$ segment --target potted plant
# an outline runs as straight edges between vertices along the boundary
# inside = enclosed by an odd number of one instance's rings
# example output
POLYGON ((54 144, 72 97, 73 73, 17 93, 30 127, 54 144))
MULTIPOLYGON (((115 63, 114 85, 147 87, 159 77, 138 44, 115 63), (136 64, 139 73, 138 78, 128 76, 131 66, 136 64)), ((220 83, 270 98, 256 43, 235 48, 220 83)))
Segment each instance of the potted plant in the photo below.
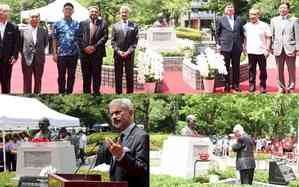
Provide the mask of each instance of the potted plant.
POLYGON ((221 74, 226 75, 227 71, 225 66, 224 57, 220 54, 209 48, 207 48, 204 53, 201 54, 196 57, 195 62, 197 64, 200 74, 203 79, 204 88, 206 92, 211 93, 214 91, 215 79, 215 78, 217 74, 221 74))
POLYGON ((140 52, 138 58, 139 61, 138 66, 138 80, 139 82, 144 84, 144 91, 147 93, 154 93, 156 88, 156 85, 158 81, 162 81, 164 72, 163 62, 163 58, 162 55, 154 51, 150 50, 146 50, 145 52, 140 52))

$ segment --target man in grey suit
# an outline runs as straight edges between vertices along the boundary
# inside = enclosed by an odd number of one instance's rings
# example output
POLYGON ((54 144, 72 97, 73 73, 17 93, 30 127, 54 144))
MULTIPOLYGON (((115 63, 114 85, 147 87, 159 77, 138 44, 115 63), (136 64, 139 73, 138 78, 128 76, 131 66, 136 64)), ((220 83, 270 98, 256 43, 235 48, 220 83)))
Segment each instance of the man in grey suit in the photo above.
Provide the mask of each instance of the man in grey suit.
POLYGON ((229 93, 230 89, 230 85, 232 82, 232 88, 237 92, 241 91, 240 88, 240 58, 242 51, 242 47, 244 39, 244 31, 239 17, 235 16, 235 12, 233 4, 228 4, 225 8, 224 16, 217 19, 216 24, 216 41, 218 52, 219 50, 224 57, 225 64, 228 73, 230 68, 230 64, 232 64, 232 80, 230 80, 230 74, 225 75, 225 86, 224 91, 229 93))
POLYGON ((250 137, 246 135, 245 131, 241 125, 236 125, 233 130, 234 134, 237 139, 237 143, 232 145, 232 150, 237 153, 236 162, 236 169, 240 171, 240 176, 241 184, 247 184, 252 185, 253 178, 256 165, 255 164, 253 143, 250 137))
POLYGON ((123 67, 125 67, 126 80, 127 86, 127 93, 133 93, 134 87, 134 78, 133 74, 134 70, 134 54, 138 41, 138 26, 134 23, 128 20, 129 12, 129 8, 126 6, 122 6, 120 9, 121 21, 113 25, 112 29, 112 33, 111 44, 114 51, 114 55, 115 79, 116 93, 121 95, 122 91, 122 87, 123 67))
POLYGON ((123 99, 115 99, 109 103, 109 111, 111 115, 112 126, 120 133, 120 138, 116 141, 107 138, 105 142, 99 149, 95 165, 98 165, 103 163, 110 164, 110 170, 109 172, 111 181, 128 181, 128 187, 149 187, 149 137, 147 133, 142 129, 138 127, 134 124, 134 107, 132 103, 129 99, 121 98, 123 99))
POLYGON ((296 69, 296 58, 299 54, 299 33, 298 24, 296 19, 289 16, 289 3, 282 3, 279 8, 279 13, 280 15, 271 19, 272 41, 272 48, 275 58, 277 66, 278 74, 277 82, 280 93, 294 92, 295 89, 296 79, 295 73, 296 69), (285 84, 284 69, 284 65, 286 62, 288 70, 289 78, 289 84, 287 85, 285 84))
POLYGON ((44 70, 45 58, 45 49, 48 44, 48 31, 39 25, 40 21, 40 17, 39 13, 32 13, 30 16, 30 24, 27 29, 24 30, 21 34, 21 46, 22 60, 23 82, 23 89, 24 93, 32 93, 32 75, 34 78, 34 93, 37 94, 41 93, 42 78, 44 70))

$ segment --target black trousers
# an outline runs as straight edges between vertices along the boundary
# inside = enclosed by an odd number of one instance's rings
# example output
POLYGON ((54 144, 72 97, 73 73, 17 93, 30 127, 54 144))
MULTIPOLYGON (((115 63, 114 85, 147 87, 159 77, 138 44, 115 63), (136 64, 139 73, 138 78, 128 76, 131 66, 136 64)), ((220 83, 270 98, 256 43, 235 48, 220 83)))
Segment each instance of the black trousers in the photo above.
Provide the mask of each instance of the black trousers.
POLYGON ((59 55, 57 64, 58 72, 58 85, 59 93, 64 94, 64 93, 71 94, 73 91, 74 84, 75 80, 75 76, 77 64, 77 61, 78 57, 76 56, 60 56, 59 55), (66 77, 67 75, 67 79, 66 77))
POLYGON ((8 62, 4 61, 0 59, 0 78, 1 90, 3 94, 9 94, 11 91, 11 79, 12 69, 12 65, 8 62))
POLYGON ((240 81, 240 61, 241 51, 237 49, 236 50, 234 46, 232 50, 233 51, 228 52, 224 51, 221 52, 224 57, 225 64, 228 74, 224 76, 225 80, 225 83, 228 85, 232 84, 233 87, 239 87, 240 81), (231 75, 230 74, 230 66, 232 66, 232 80, 230 80, 231 75))
POLYGON ((266 64, 266 59, 265 55, 261 54, 263 55, 248 54, 249 68, 249 84, 255 86, 256 82, 256 68, 257 64, 258 64, 260 71, 260 86, 266 88, 267 73, 266 64))
POLYGON ((22 63, 23 81, 23 92, 26 93, 32 93, 32 76, 34 76, 34 93, 37 94, 41 93, 42 82, 42 78, 44 70, 44 62, 37 62, 34 56, 32 64, 28 66, 25 61, 26 60, 22 59, 22 63))
POLYGON ((104 58, 93 55, 85 55, 85 56, 81 58, 81 64, 83 79, 83 93, 91 93, 91 83, 92 81, 93 89, 93 93, 96 94, 100 93, 101 79, 101 71, 103 59, 104 58))
POLYGON ((118 54, 114 54, 114 58, 115 62, 114 64, 115 70, 115 82, 116 92, 117 94, 121 94, 122 92, 122 83, 123 71, 123 67, 125 67, 126 83, 127 93, 133 93, 134 89, 134 53, 133 53, 126 59, 122 59, 118 54))
POLYGON ((242 170, 239 170, 240 174, 241 185, 242 184, 247 184, 252 185, 253 178, 254 174, 254 168, 250 169, 242 170))

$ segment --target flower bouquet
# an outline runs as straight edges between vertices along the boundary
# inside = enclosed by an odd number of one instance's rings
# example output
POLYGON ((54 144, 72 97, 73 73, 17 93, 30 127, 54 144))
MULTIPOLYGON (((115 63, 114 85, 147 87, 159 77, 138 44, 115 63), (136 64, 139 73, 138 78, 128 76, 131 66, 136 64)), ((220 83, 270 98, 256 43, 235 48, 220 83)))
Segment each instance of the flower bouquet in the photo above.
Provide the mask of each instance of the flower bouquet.
POLYGON ((144 52, 140 52, 138 57, 138 61, 139 61, 137 66, 138 70, 138 76, 137 78, 139 83, 141 83, 145 84, 145 90, 147 93, 147 87, 150 85, 149 92, 154 92, 151 90, 155 90, 156 82, 164 80, 163 79, 164 70, 163 63, 163 59, 162 55, 154 51, 148 49, 144 52), (151 84, 147 84, 148 83, 149 83, 151 84))
POLYGON ((196 57, 195 62, 198 67, 199 72, 203 79, 205 90, 208 92, 213 92, 214 88, 215 78, 217 74, 227 75, 227 70, 225 66, 224 57, 220 54, 209 48, 207 48, 204 53, 199 55, 196 57))

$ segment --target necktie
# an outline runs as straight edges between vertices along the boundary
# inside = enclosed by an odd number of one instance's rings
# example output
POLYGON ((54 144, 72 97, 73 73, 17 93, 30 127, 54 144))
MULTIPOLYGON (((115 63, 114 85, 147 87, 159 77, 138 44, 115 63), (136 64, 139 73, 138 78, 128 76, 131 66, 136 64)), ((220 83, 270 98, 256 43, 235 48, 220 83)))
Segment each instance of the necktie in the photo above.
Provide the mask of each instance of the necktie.
POLYGON ((88 43, 92 44, 94 39, 94 37, 96 30, 97 26, 96 25, 96 21, 91 21, 90 24, 90 42, 88 43))

